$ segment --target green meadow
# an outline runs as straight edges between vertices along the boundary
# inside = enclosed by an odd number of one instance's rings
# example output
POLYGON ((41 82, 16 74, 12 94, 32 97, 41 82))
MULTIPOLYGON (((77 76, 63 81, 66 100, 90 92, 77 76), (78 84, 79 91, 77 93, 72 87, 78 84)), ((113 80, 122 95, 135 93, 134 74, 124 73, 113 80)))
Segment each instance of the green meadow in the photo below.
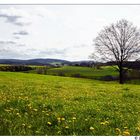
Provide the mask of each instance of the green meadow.
POLYGON ((114 67, 105 66, 107 67, 101 67, 100 69, 96 69, 88 67, 72 66, 63 66, 65 67, 56 68, 48 69, 47 74, 53 75, 57 75, 57 73, 62 73, 60 72, 64 73, 64 76, 69 76, 77 74, 81 74, 79 75, 86 78, 94 78, 109 75, 117 75, 117 72, 112 68, 114 67))
MULTIPOLYGON (((118 76, 118 74, 117 70, 114 70, 114 68, 109 66, 103 66, 98 69, 94 68, 87 67, 75 66, 62 66, 64 67, 48 68, 45 72, 46 75, 62 76, 71 77, 75 77, 93 79, 99 79, 105 76, 118 76)), ((37 69, 33 70, 31 70, 30 73, 37 73, 37 70, 41 70, 42 69, 43 71, 43 67, 33 67, 37 69)), ((45 67, 44 68, 45 70, 45 67)))
POLYGON ((107 75, 117 75, 117 72, 110 67, 103 68, 98 70, 89 68, 76 67, 72 67, 64 66, 66 67, 50 69, 46 72, 53 75, 42 75, 30 73, 10 72, 0 72, 0 135, 42 135, 61 136, 59 135, 67 136, 65 135, 74 136, 103 136, 130 135, 140 135, 140 80, 130 81, 120 86, 117 81, 103 81, 92 79, 86 79, 89 77, 99 77, 107 75), (80 73, 84 78, 66 77, 70 75, 80 73), (64 77, 58 76, 53 76, 59 71, 64 72, 65 76, 64 77))

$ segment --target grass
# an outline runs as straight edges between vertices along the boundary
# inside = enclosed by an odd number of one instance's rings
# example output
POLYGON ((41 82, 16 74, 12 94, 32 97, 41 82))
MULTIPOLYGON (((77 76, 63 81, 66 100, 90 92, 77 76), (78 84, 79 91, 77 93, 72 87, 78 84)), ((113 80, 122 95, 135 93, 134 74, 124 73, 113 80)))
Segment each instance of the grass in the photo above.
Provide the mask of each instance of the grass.
POLYGON ((0 72, 0 135, 107 135, 140 135, 140 91, 140 87, 139 85, 140 81, 137 81, 137 85, 128 83, 120 86, 117 82, 108 82, 88 79, 64 77, 44 75, 31 74, 11 72, 0 72))
POLYGON ((62 66, 64 67, 56 68, 51 68, 47 70, 46 74, 51 75, 61 75, 69 77, 74 77, 79 75, 80 77, 92 79, 98 79, 104 76, 110 75, 114 76, 118 76, 118 72, 114 70, 114 68, 109 66, 101 67, 101 69, 96 69, 88 67, 72 66, 62 66))

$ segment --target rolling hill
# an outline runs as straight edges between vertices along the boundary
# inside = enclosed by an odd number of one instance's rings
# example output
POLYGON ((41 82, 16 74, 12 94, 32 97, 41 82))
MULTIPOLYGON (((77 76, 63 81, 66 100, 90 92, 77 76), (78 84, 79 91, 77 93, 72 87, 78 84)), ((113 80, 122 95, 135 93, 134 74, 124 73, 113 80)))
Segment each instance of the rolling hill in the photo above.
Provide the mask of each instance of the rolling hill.
POLYGON ((59 59, 51 59, 49 58, 45 59, 39 58, 41 59, 31 59, 27 60, 13 59, 0 59, 0 64, 7 64, 22 65, 44 65, 59 64, 70 64, 70 61, 63 60, 59 59))

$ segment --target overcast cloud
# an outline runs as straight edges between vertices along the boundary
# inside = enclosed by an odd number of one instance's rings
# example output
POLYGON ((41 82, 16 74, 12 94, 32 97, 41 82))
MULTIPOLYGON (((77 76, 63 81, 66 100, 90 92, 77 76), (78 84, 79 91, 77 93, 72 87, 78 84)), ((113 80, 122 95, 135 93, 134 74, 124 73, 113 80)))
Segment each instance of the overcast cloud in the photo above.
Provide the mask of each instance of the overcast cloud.
POLYGON ((69 60, 87 60, 89 55, 94 51, 93 40, 104 26, 108 25, 117 21, 124 18, 132 22, 136 26, 140 27, 140 5, 113 5, 107 5, 70 5, 37 5, 8 5, 6 6, 0 5, 0 32, 1 36, 0 41, 0 59, 5 58, 31 59, 32 58, 55 58, 69 60))
POLYGON ((20 32, 15 32, 12 34, 17 35, 24 35, 22 36, 27 35, 30 34, 26 31, 18 31, 20 32))

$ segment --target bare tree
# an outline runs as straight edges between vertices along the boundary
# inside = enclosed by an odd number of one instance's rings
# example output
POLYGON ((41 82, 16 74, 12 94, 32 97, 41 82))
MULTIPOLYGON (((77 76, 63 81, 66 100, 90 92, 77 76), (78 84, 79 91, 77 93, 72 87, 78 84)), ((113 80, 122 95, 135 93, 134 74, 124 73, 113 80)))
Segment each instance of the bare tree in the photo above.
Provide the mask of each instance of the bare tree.
POLYGON ((101 56, 102 59, 106 61, 115 61, 117 65, 117 68, 119 72, 119 83, 122 84, 124 83, 124 78, 125 70, 123 66, 123 64, 125 61, 137 59, 139 57, 140 51, 140 30, 137 29, 137 27, 133 26, 134 25, 130 22, 124 19, 122 19, 115 24, 111 24, 111 25, 104 28, 98 35, 95 39, 94 41, 95 45, 95 49, 96 55, 101 56))

